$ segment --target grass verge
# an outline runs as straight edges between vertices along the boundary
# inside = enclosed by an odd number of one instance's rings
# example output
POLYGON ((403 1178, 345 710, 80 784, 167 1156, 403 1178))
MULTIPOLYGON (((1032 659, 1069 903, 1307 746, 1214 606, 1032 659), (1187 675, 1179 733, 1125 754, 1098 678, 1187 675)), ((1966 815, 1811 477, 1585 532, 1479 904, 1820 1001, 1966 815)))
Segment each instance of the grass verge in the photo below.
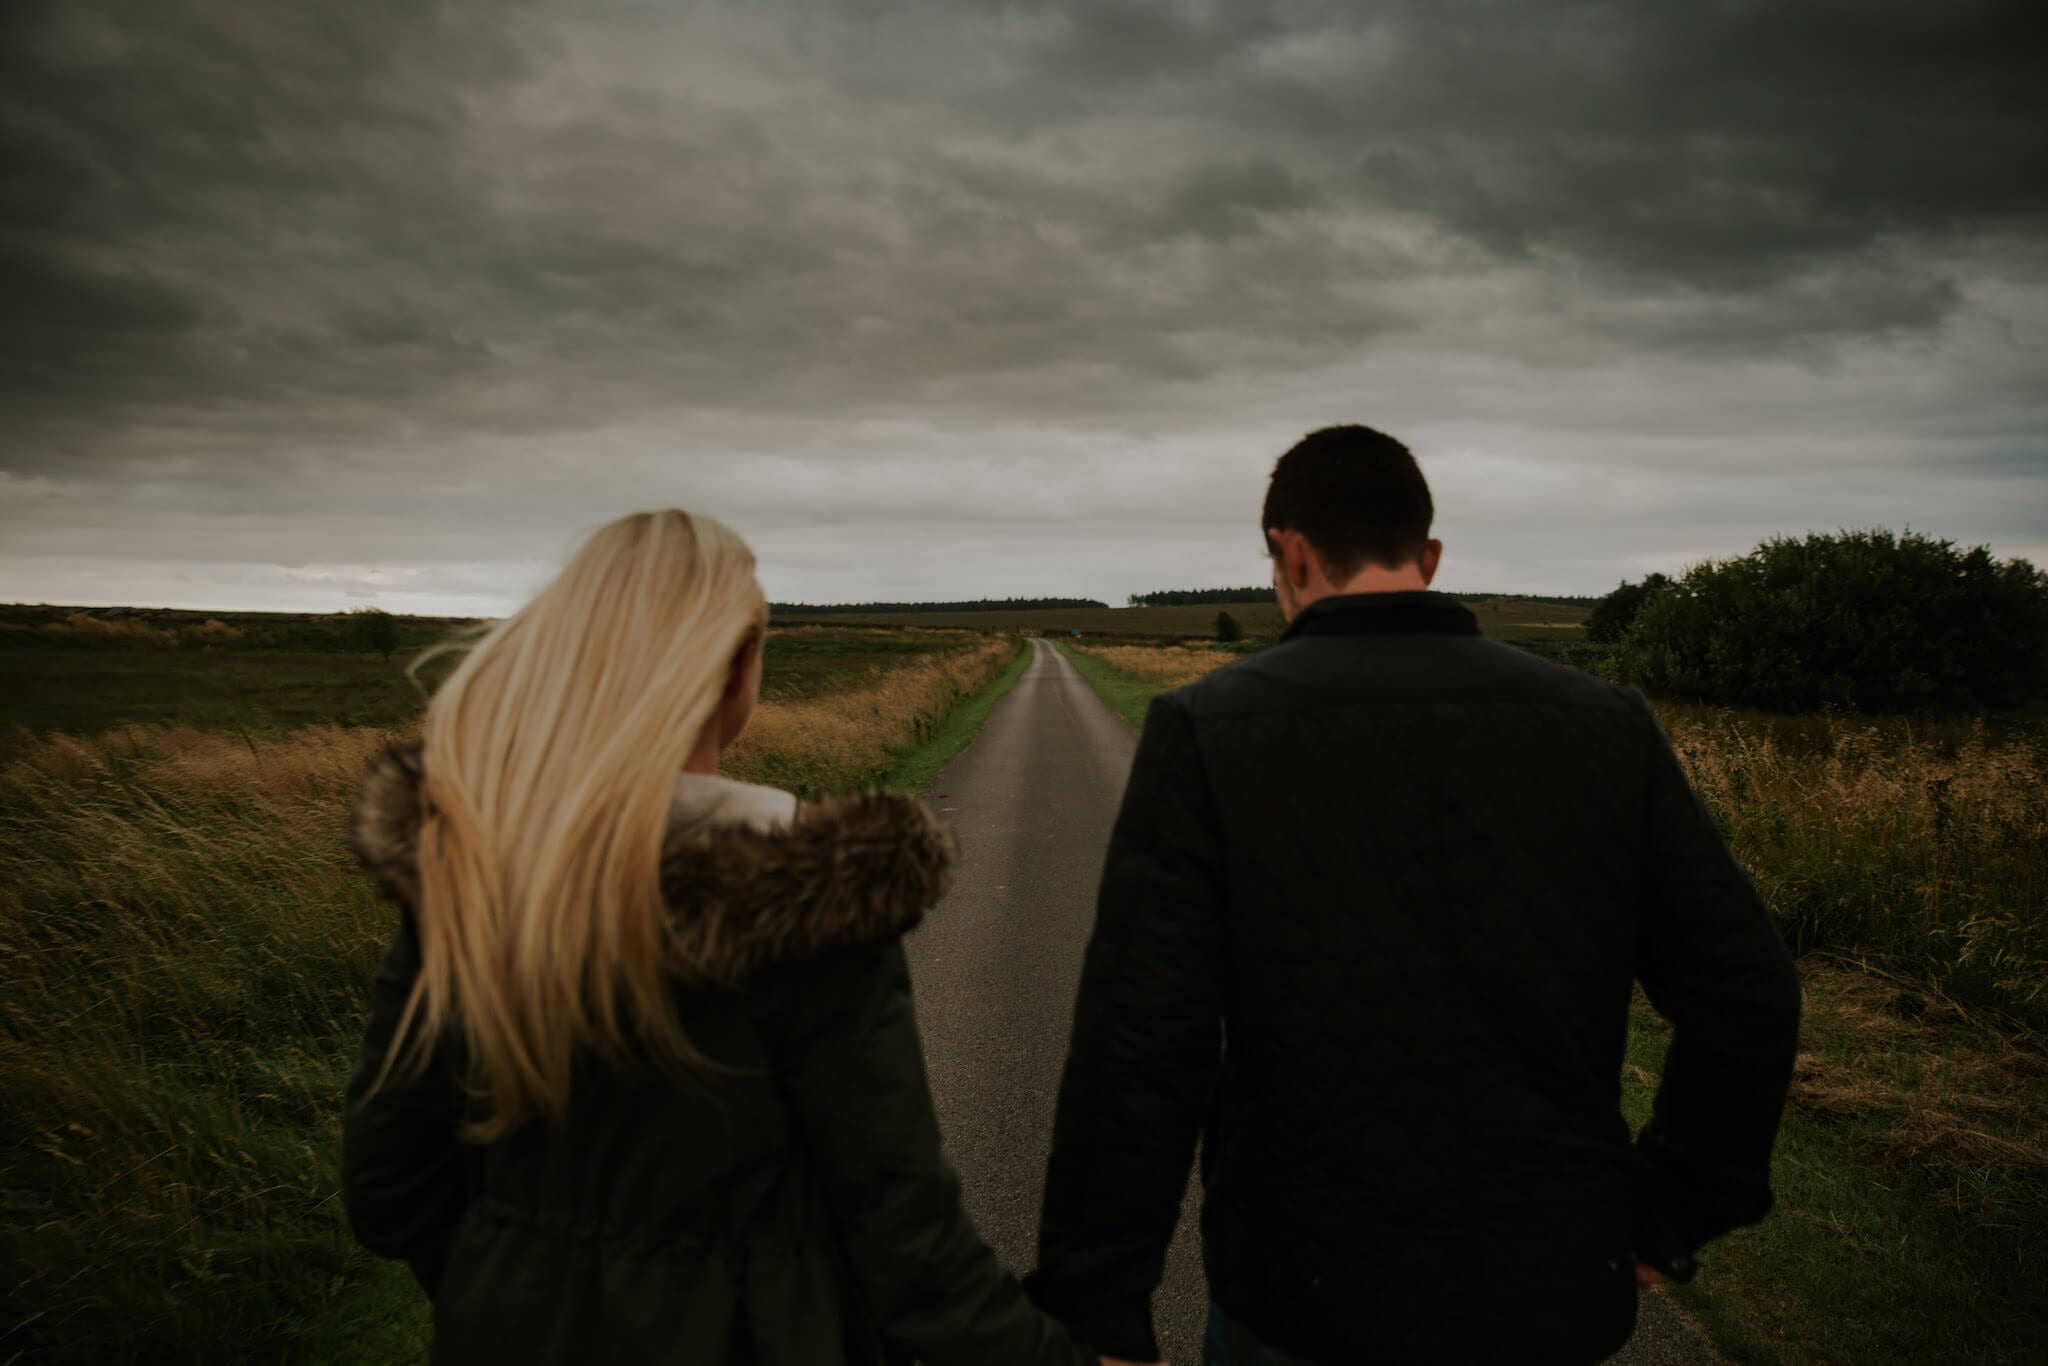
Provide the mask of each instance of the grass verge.
MULTIPOLYGON (((2041 1295, 2048 1244, 2048 1056, 2034 1039, 2014 1038, 1914 981, 1863 965, 1813 955, 1801 962, 1807 995, 1800 1062, 1774 1158, 1775 1211, 1764 1221, 1707 1248, 1698 1280, 1674 1291, 1732 1360, 1776 1366, 1816 1366, 1883 1361, 1926 1363, 2014 1363, 2048 1361, 2048 1304, 2041 1295)), ((1645 1121, 1669 1034, 1665 1023, 1638 998, 1624 1075, 1624 1112, 1635 1125, 1645 1121)))
POLYGON ((1105 701, 1134 728, 1142 728, 1146 711, 1152 698, 1172 685, 1140 678, 1112 667, 1093 653, 1055 643, 1056 647, 1105 701))
POLYGON ((916 743, 898 750, 894 762, 880 784, 889 790, 919 792, 935 778, 939 771, 975 737, 998 701, 1009 692, 1030 663, 1032 651, 1020 641, 1014 657, 992 681, 954 706, 928 735, 916 743))
POLYGON ((721 759, 721 770, 734 778, 778 786, 801 796, 874 787, 886 783, 899 763, 900 752, 923 744, 937 733, 954 710, 975 696, 1017 656, 1021 645, 1016 638, 981 638, 968 646, 912 658, 897 666, 850 678, 839 690, 799 699, 764 699, 746 733, 721 759))

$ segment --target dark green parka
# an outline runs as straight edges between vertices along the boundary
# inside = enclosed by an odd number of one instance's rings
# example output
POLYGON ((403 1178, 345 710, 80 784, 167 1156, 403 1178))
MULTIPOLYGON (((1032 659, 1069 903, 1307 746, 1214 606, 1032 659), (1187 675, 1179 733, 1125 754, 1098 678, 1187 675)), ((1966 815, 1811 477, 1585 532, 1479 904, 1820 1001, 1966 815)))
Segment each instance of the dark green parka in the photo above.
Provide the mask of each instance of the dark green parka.
POLYGON ((769 1366, 896 1361, 1072 1366, 1095 1359, 1031 1306, 971 1226, 940 1149, 900 937, 942 893, 953 857, 948 836, 916 800, 877 795, 801 806, 787 826, 720 825, 673 831, 663 856, 683 1021, 693 1043, 722 1069, 696 1083, 590 1066, 577 1076, 568 1123, 558 1131, 539 1121, 489 1146, 461 1142, 462 1062, 452 1046, 421 1079, 370 1090, 420 965, 413 911, 421 763, 415 746, 391 749, 371 767, 353 834, 359 857, 401 908, 399 929, 377 975, 367 1038, 347 1097, 342 1191, 356 1236, 374 1253, 407 1260, 434 1304, 435 1363, 758 1363, 769 1366))

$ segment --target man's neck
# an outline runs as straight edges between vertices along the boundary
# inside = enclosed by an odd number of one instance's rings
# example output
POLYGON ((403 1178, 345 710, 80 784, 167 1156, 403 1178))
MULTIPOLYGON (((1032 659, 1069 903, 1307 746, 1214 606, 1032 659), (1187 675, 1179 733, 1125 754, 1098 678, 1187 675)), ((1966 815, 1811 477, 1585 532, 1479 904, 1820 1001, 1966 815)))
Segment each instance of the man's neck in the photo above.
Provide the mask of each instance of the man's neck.
POLYGON ((1410 564, 1395 569, 1370 564, 1340 584, 1333 584, 1325 580, 1309 589, 1299 590, 1291 602, 1282 598, 1283 613, 1289 622, 1315 603, 1331 597, 1364 594, 1426 591, 1430 585, 1419 565, 1410 564))
POLYGON ((1419 565, 1410 563, 1395 569, 1377 565, 1367 565, 1343 584, 1330 586, 1328 596, 1376 593, 1427 591, 1429 584, 1419 565))

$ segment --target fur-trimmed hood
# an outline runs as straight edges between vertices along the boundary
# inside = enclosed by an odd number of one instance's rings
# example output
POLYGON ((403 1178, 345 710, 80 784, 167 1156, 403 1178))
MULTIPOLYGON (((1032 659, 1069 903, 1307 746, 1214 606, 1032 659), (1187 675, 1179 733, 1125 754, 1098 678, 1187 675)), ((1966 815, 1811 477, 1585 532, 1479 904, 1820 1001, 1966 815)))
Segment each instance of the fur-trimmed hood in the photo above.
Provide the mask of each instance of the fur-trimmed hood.
MULTIPOLYGON (((911 930, 947 889, 955 856, 951 836, 920 801, 900 794, 869 794, 799 804, 786 827, 763 829, 741 824, 673 824, 662 852, 662 886, 671 911, 671 941, 678 978, 687 981, 731 986, 770 964, 841 947, 873 942, 911 930)), ((421 744, 392 745, 371 762, 355 812, 349 845, 386 894, 410 907, 418 901, 417 856, 424 776, 421 744)))

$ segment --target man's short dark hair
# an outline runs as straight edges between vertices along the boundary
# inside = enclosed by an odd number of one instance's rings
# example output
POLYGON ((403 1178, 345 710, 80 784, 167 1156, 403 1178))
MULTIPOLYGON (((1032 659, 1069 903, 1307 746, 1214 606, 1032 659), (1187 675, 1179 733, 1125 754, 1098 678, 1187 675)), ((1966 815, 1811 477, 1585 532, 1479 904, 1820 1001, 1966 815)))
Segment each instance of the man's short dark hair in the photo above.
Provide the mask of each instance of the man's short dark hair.
POLYGON ((1433 518, 1433 501, 1421 470, 1405 444, 1383 433, 1360 424, 1327 427, 1308 434, 1278 460, 1271 478, 1262 514, 1262 528, 1299 531, 1315 550, 1328 576, 1341 583, 1371 564, 1395 569, 1423 558, 1433 518))

